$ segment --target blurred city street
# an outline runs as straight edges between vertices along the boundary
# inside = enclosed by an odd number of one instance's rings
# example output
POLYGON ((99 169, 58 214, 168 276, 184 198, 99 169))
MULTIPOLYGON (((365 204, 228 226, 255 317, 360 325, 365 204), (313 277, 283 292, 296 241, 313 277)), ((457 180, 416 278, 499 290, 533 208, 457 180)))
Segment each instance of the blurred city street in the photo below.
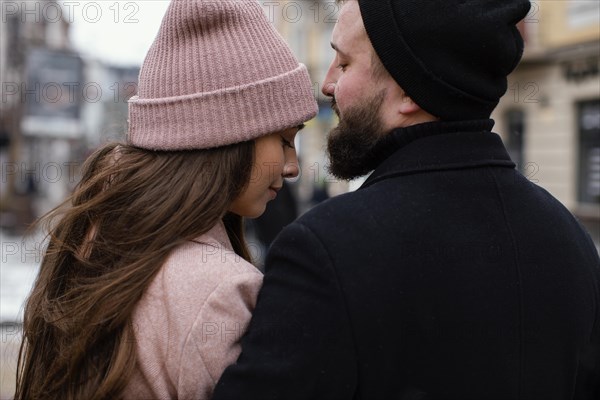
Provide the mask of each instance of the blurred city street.
POLYGON ((0 346, 0 400, 6 400, 11 399, 14 393, 15 385, 16 367, 21 334, 20 333, 20 327, 15 325, 2 325, 0 328, 1 339, 0 346))
POLYGON ((0 342, 0 400, 12 398, 14 388, 17 357, 21 338, 21 326, 24 302, 31 289, 39 267, 41 243, 37 238, 30 237, 25 239, 0 231, 1 258, 0 269, 0 329, 1 333, 0 342))
POLYGON ((40 244, 34 238, 24 238, 12 236, 2 232, 0 235, 2 250, 2 258, 0 266, 0 324, 4 324, 22 320, 23 310, 23 303, 32 286, 39 267, 39 262, 41 261, 40 244))

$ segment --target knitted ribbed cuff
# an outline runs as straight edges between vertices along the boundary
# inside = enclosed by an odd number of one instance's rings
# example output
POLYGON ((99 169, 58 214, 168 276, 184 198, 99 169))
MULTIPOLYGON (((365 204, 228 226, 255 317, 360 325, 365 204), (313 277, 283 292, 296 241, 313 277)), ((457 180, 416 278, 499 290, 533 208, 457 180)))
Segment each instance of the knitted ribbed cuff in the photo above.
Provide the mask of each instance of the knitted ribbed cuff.
POLYGON ((217 147, 254 139, 269 133, 281 131, 301 124, 315 116, 317 112, 311 81, 305 66, 301 63, 296 69, 278 76, 249 84, 198 94, 156 99, 141 99, 134 95, 129 101, 129 131, 128 142, 135 146, 152 150, 185 150, 217 147))

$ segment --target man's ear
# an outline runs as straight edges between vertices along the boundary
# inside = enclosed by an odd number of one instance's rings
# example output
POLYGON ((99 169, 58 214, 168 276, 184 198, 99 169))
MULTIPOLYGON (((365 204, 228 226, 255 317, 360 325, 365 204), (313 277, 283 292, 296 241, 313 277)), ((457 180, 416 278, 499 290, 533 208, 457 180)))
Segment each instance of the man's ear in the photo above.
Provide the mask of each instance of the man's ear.
POLYGON ((437 120, 436 117, 428 113, 410 98, 402 89, 398 87, 397 90, 392 90, 390 95, 391 97, 390 106, 385 110, 384 108, 384 121, 386 121, 386 127, 391 129, 413 125, 437 120))
POLYGON ((432 121, 438 119, 431 115, 424 110, 416 103, 397 85, 388 85, 386 93, 386 98, 387 106, 382 108, 382 117, 386 128, 391 129, 404 127, 420 123, 432 121))
POLYGON ((405 115, 409 116, 419 112, 422 108, 414 102, 404 91, 401 95, 401 100, 397 108, 398 112, 405 115))

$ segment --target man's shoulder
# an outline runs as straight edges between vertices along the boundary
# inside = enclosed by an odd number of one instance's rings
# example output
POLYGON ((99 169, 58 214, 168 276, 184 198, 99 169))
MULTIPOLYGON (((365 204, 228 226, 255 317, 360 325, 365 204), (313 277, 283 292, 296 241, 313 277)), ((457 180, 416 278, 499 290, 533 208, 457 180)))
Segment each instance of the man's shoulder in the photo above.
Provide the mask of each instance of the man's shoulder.
POLYGON ((296 222, 304 225, 310 228, 315 224, 321 225, 329 223, 334 224, 340 218, 347 220, 350 215, 358 217, 356 214, 364 213, 364 208, 369 205, 365 201, 365 193, 361 190, 338 195, 322 202, 314 207, 298 218, 296 222))
POLYGON ((356 236, 357 230, 368 230, 371 225, 371 221, 385 218, 387 214, 401 212, 401 210, 392 210, 385 206, 386 190, 381 187, 363 189, 339 195, 323 202, 306 212, 286 228, 288 232, 298 235, 312 234, 316 239, 326 245, 332 241, 342 245, 356 236))

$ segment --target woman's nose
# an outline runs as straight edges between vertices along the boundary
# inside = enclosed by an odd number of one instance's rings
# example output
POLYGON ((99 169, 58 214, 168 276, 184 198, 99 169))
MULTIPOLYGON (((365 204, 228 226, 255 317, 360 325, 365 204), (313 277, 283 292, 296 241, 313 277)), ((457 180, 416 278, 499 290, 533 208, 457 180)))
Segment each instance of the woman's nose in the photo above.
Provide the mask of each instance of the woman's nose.
POLYGON ((287 155, 283 171, 283 178, 294 178, 298 177, 299 173, 299 168, 297 156, 295 149, 289 149, 289 154, 287 155))

